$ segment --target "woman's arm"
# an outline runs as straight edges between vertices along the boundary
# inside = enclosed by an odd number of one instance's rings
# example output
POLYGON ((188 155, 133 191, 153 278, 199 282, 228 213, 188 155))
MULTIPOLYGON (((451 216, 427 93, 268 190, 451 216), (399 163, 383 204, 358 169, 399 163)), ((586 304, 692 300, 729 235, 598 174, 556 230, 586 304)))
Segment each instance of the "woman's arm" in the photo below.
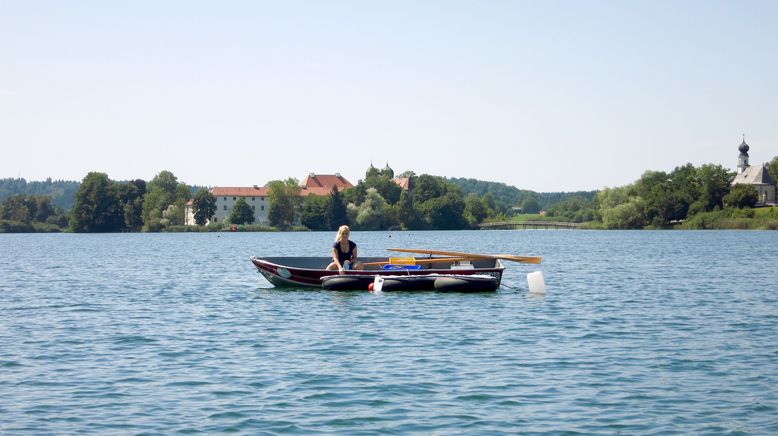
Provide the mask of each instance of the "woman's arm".
POLYGON ((336 249, 334 248, 332 248, 332 253, 333 263, 337 266, 338 270, 342 272, 343 270, 343 268, 339 260, 338 254, 336 249))

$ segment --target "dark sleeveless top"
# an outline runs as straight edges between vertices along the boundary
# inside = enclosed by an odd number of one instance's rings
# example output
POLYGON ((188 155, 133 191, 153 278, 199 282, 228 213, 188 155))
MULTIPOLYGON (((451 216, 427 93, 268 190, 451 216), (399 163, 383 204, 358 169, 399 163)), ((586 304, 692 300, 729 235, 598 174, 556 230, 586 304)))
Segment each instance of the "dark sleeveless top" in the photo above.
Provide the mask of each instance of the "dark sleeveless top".
POLYGON ((337 253, 339 261, 341 265, 347 260, 352 260, 353 252, 357 245, 353 241, 349 241, 349 248, 347 252, 341 252, 341 246, 340 242, 334 242, 333 247, 337 253))

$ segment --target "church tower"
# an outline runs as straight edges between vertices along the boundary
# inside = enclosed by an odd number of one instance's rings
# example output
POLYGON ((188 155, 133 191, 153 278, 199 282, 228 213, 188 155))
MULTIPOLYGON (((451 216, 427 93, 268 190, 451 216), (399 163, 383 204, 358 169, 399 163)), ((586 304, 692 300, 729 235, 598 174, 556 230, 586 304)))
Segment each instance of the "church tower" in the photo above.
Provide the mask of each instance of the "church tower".
POLYGON ((738 149, 739 149, 740 153, 738 158, 737 173, 739 174, 743 173, 744 170, 750 166, 748 161, 749 157, 748 152, 750 148, 748 144, 745 142, 745 138, 743 136, 743 140, 738 149))
POLYGON ((383 173, 388 176, 389 179, 393 179, 394 177, 394 172, 387 162, 387 163, 384 169, 383 168, 383 173))

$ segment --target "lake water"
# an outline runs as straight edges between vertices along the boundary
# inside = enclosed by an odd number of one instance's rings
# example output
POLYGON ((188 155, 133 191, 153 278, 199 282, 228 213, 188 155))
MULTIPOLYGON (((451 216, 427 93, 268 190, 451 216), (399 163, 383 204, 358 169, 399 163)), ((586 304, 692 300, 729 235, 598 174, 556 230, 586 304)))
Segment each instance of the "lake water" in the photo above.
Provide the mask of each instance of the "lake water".
POLYGON ((334 292, 272 288, 247 260, 252 255, 326 255, 335 233, 124 234, 120 235, 0 235, 0 434, 53 433, 135 434, 139 433, 450 434, 580 433, 585 434, 778 434, 778 232, 560 231, 352 232, 363 256, 383 256, 391 246, 543 256, 543 265, 508 264, 501 288, 496 293, 476 294, 334 292), (526 273, 542 270, 548 288, 544 297, 528 294, 526 273))

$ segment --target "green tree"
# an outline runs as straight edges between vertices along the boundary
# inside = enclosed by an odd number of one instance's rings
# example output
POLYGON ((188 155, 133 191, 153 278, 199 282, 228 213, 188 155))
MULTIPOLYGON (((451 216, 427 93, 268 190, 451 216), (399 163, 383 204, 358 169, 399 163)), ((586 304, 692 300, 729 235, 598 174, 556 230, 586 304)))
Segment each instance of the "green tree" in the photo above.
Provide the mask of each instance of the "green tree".
POLYGON ((758 192, 753 186, 744 184, 735 184, 731 189, 729 194, 724 196, 723 202, 726 207, 741 209, 748 207, 753 208, 759 200, 758 192))
POLYGON ((346 206, 341 195, 337 188, 333 186, 332 190, 331 190, 327 207, 327 215, 326 217, 328 230, 336 230, 341 225, 349 225, 346 206))
POLYGON ((778 156, 774 156, 768 165, 768 173, 770 176, 774 184, 778 185, 778 156))
POLYGON ((464 215, 465 203, 460 188, 456 185, 440 177, 423 174, 415 179, 412 191, 414 207, 417 211, 424 228, 429 229, 461 229, 469 227, 464 215))
POLYGON ((329 197, 314 195, 316 194, 311 193, 303 199, 301 222, 308 229, 316 231, 329 230, 328 220, 327 218, 330 199, 329 197))
POLYGON ((399 200, 402 190, 397 184, 392 181, 391 175, 393 174, 390 168, 382 171, 368 171, 364 184, 367 189, 373 188, 390 204, 395 204, 399 200))
POLYGON ((643 207, 644 221, 656 227, 666 227, 671 221, 682 219, 686 216, 690 200, 694 197, 685 195, 683 189, 679 189, 679 183, 673 183, 672 176, 664 172, 654 171, 646 171, 643 175, 632 187, 630 192, 633 197, 644 199, 643 207))
POLYGON ((697 169, 690 163, 675 168, 669 175, 669 180, 674 191, 680 193, 687 203, 691 204, 692 202, 696 201, 700 189, 699 182, 697 179, 697 169))
POLYGON ((184 183, 179 183, 175 175, 171 171, 164 170, 155 176, 147 185, 147 192, 144 198, 142 212, 145 231, 156 231, 162 228, 167 222, 171 224, 183 224, 184 218, 184 204, 188 201, 190 194, 188 187, 184 183), (169 209, 169 205, 177 205, 176 209, 169 209), (167 210, 167 219, 162 215, 167 210), (154 213, 155 210, 160 213, 154 213), (161 221, 164 219, 168 221, 161 221))
POLYGON ((529 196, 522 202, 522 209, 523 213, 533 214, 538 213, 541 209, 539 202, 535 196, 529 196))
POLYGON ((177 177, 171 172, 167 170, 163 170, 154 177, 149 184, 149 190, 158 189, 170 196, 169 203, 173 203, 179 184, 177 177))
POLYGON ((476 194, 470 193, 465 198, 464 203, 465 201, 464 215, 470 225, 473 226, 482 222, 489 214, 488 208, 484 200, 476 194))
POLYGON ((55 214, 55 209, 52 203, 50 196, 34 196, 35 210, 34 221, 41 222, 46 222, 49 217, 55 214))
POLYGON ((593 221, 595 216, 593 206, 593 202, 581 196, 575 196, 573 197, 569 197, 562 201, 551 205, 547 211, 548 216, 570 221, 575 222, 593 221))
POLYGON ((729 193, 734 174, 720 165, 706 164, 700 167, 698 171, 698 177, 700 189, 700 194, 698 198, 705 206, 706 211, 711 211, 718 207, 720 209, 723 205, 723 197, 729 193))
POLYGON ((199 225, 205 225, 207 221, 213 217, 216 211, 216 199, 214 195, 205 188, 200 188, 193 197, 192 206, 195 223, 199 225))
POLYGON ((146 182, 140 178, 129 182, 122 188, 123 194, 121 200, 124 218, 125 230, 134 231, 140 231, 143 226, 143 219, 142 214, 144 199, 146 192, 146 182))
POLYGON ((70 227, 75 232, 109 232, 122 231, 124 224, 123 215, 116 198, 114 184, 105 173, 95 172, 90 172, 83 180, 75 195, 73 209, 71 214, 70 227))
POLYGON ((465 206, 463 198, 459 192, 449 192, 440 197, 432 198, 419 205, 420 214, 427 228, 439 230, 454 230, 467 228, 468 224, 463 215, 465 206))
POLYGON ((599 192, 597 194, 594 201, 596 208, 601 211, 612 208, 629 201, 629 192, 632 187, 632 185, 623 186, 614 188, 604 188, 599 192))
POLYGON ((441 178, 425 174, 417 177, 413 189, 414 200, 417 204, 421 204, 431 199, 441 197, 446 193, 446 187, 445 183, 441 178))
POLYGON ((642 200, 638 197, 632 197, 625 202, 602 211, 602 217, 605 227, 611 229, 641 229, 646 223, 644 219, 643 209, 644 205, 642 200))
POLYGON ((351 216, 351 222, 354 223, 354 227, 360 230, 378 230, 386 228, 386 207, 387 203, 375 188, 369 188, 364 202, 359 205, 350 204, 348 210, 351 216))
POLYGON ((18 194, 6 198, 3 202, 2 207, 2 213, 0 213, 0 219, 23 222, 28 224, 32 222, 35 211, 30 208, 35 206, 35 202, 30 203, 27 199, 26 195, 18 194))
POLYGON ((423 229, 423 224, 420 219, 418 212, 414 207, 413 197, 411 193, 407 191, 403 191, 398 202, 398 216, 399 222, 403 228, 411 230, 423 229))
POLYGON ((299 201, 299 193, 301 189, 297 180, 293 178, 289 178, 284 181, 277 180, 269 182, 269 193, 268 191, 269 205, 268 218, 271 225, 278 227, 285 228, 291 227, 296 220, 299 201))
POLYGON ((254 221, 254 211, 246 202, 242 197, 237 200, 234 206, 229 218, 230 223, 235 224, 252 224, 254 221))

